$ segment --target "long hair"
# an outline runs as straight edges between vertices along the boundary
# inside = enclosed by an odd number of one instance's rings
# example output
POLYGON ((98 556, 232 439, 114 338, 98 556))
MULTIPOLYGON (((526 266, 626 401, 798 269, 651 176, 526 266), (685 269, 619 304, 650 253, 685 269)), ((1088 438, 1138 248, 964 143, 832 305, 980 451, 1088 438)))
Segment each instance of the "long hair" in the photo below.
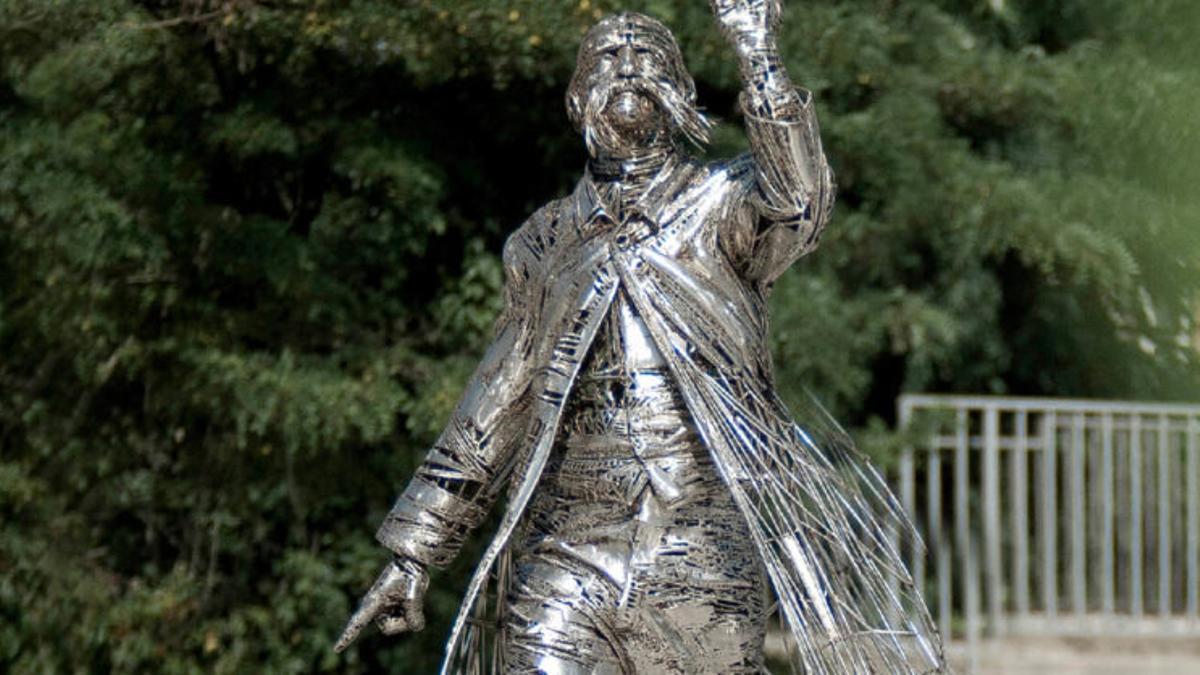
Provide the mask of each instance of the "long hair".
POLYGON ((646 94, 653 98, 668 116, 672 133, 682 135, 700 148, 707 144, 712 123, 697 107, 695 82, 684 65, 683 56, 670 30, 660 22, 643 14, 625 12, 604 18, 589 30, 582 41, 577 58, 576 69, 567 89, 566 104, 569 120, 583 135, 590 151, 595 152, 597 146, 612 147, 618 142, 616 133, 601 115, 610 101, 625 85, 616 78, 594 84, 588 80, 598 64, 601 45, 614 34, 633 34, 639 47, 649 50, 661 67, 661 73, 638 78, 646 94))

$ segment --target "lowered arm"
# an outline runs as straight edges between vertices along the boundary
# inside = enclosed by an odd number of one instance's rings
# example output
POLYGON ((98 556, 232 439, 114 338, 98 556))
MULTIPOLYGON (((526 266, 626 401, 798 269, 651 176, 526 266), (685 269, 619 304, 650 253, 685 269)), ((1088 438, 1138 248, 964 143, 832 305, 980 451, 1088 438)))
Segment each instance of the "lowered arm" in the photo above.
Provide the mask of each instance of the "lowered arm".
POLYGON ((443 566, 452 561, 470 532, 482 522, 496 499, 526 426, 528 407, 527 392, 531 375, 530 356, 536 309, 529 295, 530 259, 522 244, 525 226, 510 238, 504 249, 505 283, 505 305, 497 321, 494 340, 474 373, 447 426, 376 533, 376 539, 402 558, 428 566, 443 566))

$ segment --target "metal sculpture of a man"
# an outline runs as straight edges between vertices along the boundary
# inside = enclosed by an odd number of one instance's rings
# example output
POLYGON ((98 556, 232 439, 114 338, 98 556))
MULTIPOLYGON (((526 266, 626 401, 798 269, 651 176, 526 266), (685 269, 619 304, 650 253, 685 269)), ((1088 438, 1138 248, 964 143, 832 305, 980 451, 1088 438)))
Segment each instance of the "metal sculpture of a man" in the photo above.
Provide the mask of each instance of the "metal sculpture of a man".
POLYGON ((763 644, 771 614, 780 615, 794 671, 807 673, 924 672, 942 669, 940 645, 889 535, 904 524, 887 489, 841 437, 797 425, 776 394, 767 343, 767 299, 775 280, 794 260, 815 248, 834 201, 833 178, 822 149, 811 95, 791 83, 776 49, 779 0, 712 0, 716 21, 737 52, 744 85, 742 104, 751 153, 726 161, 702 164, 684 153, 681 142, 706 143, 710 124, 696 106, 696 91, 673 36, 663 23, 628 12, 603 19, 585 35, 566 97, 568 114, 585 139, 590 159, 574 193, 541 208, 510 237, 504 248, 505 303, 492 343, 447 427, 376 535, 395 555, 365 597, 337 645, 341 650, 373 619, 386 634, 421 629, 427 567, 446 565, 506 488, 507 510, 472 579, 447 647, 442 673, 675 674, 764 672, 763 644))

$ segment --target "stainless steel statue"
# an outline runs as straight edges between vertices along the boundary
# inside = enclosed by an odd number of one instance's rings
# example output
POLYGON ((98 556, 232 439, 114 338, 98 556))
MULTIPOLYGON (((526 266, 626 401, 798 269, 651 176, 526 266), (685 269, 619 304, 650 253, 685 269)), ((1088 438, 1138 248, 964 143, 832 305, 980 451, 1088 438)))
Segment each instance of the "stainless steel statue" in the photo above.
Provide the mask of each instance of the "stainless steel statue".
POLYGON ((779 0, 714 0, 719 25, 736 50, 745 84, 743 105, 751 153, 726 162, 701 163, 684 154, 680 139, 704 144, 710 124, 697 108, 695 88, 671 32, 655 19, 630 12, 604 18, 585 36, 566 98, 569 116, 584 136, 590 159, 575 193, 542 207, 509 238, 504 250, 506 302, 491 345, 450 422, 376 535, 395 554, 343 632, 341 650, 373 619, 386 634, 421 629, 427 566, 446 565, 506 488, 508 509, 470 584, 449 641, 442 673, 652 674, 761 673, 768 617, 777 611, 788 635, 793 670, 806 673, 910 673, 942 670, 941 647, 887 532, 904 524, 887 489, 836 429, 798 426, 775 394, 767 341, 767 299, 774 281, 792 262, 815 247, 835 201, 833 178, 823 153, 811 95, 790 83, 775 46, 779 0))

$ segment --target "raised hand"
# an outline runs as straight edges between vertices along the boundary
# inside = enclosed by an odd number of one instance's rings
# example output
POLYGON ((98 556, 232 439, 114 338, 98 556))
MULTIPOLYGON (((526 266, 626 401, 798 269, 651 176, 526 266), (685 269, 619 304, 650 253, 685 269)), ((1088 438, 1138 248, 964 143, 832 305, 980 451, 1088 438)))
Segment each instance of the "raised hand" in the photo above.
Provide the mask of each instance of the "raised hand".
POLYGON ((374 620, 383 633, 389 635, 421 630, 425 624, 423 609, 424 595, 428 585, 428 575, 419 563, 402 559, 396 559, 385 567, 371 588, 364 596, 358 608, 348 621, 334 648, 336 652, 341 652, 352 643, 366 626, 374 620))
POLYGON ((758 46, 773 40, 780 24, 782 13, 782 0, 708 0, 712 11, 723 34, 738 47, 758 46))

